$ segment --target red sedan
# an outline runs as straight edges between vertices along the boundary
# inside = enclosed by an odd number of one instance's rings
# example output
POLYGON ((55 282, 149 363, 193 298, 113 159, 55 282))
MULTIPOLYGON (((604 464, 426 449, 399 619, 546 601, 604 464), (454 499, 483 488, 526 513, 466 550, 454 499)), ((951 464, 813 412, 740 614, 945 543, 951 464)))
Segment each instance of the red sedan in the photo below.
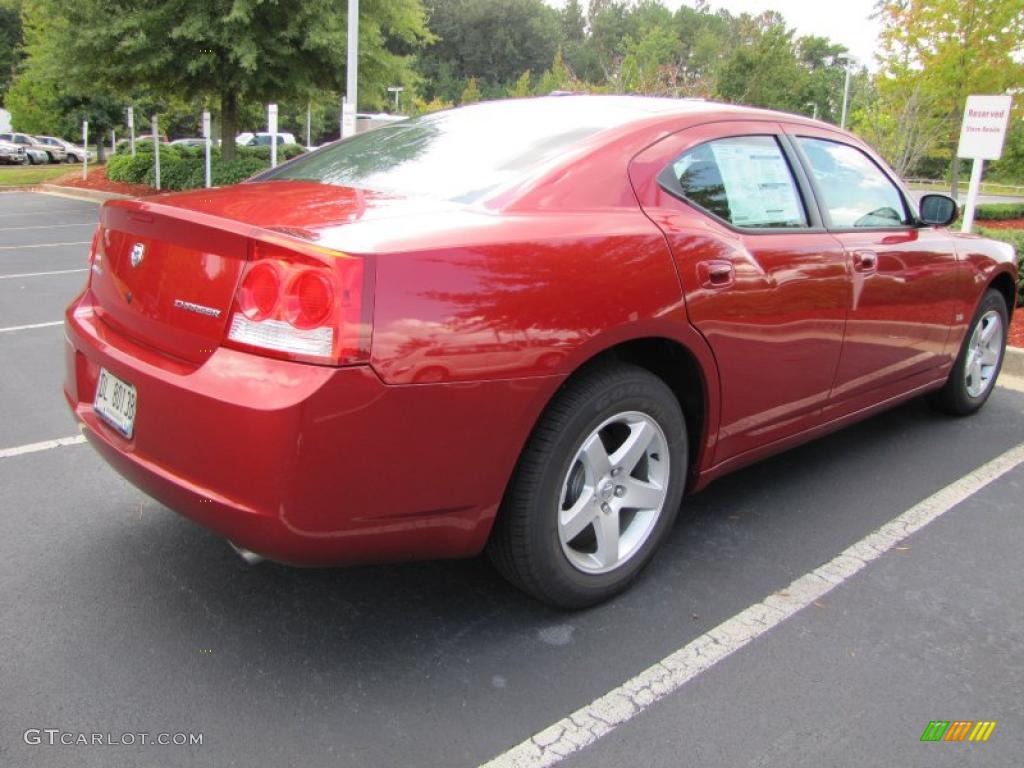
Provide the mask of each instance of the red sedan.
POLYGON ((479 104, 398 123, 329 146, 234 187, 106 203, 93 240, 89 283, 67 310, 66 398, 92 444, 126 478, 171 508, 228 538, 248 558, 312 565, 474 556, 486 548, 501 571, 519 587, 552 604, 578 608, 622 590, 653 556, 690 494, 726 472, 922 394, 943 411, 965 415, 984 405, 1000 369, 1017 279, 1011 247, 949 230, 957 204, 942 195, 926 195, 919 206, 876 154, 849 133, 793 115, 702 102, 625 97, 571 96, 479 104))

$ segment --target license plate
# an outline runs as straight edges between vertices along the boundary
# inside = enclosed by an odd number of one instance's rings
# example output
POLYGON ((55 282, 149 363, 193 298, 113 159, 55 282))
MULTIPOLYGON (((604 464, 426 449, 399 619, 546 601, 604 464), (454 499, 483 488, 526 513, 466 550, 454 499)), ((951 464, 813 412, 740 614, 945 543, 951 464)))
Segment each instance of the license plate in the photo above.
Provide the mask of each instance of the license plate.
POLYGON ((135 387, 118 378, 105 369, 101 368, 98 380, 94 403, 94 411, 126 438, 132 437, 137 400, 135 387))

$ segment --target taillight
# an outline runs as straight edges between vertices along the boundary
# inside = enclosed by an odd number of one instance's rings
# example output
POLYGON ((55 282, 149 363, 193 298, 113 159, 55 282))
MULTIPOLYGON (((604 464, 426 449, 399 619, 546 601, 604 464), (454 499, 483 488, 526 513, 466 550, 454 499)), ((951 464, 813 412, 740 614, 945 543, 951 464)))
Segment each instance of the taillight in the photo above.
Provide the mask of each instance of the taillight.
POLYGON ((93 234, 89 251, 88 262, 90 272, 87 279, 87 282, 91 281, 92 274, 102 274, 105 251, 104 242, 107 230, 104 229, 101 224, 98 224, 93 234))
POLYGON ((337 365, 368 361, 371 329, 370 323, 372 282, 367 260, 311 245, 299 245, 271 240, 252 240, 250 251, 232 307, 226 343, 231 346, 285 359, 337 365))

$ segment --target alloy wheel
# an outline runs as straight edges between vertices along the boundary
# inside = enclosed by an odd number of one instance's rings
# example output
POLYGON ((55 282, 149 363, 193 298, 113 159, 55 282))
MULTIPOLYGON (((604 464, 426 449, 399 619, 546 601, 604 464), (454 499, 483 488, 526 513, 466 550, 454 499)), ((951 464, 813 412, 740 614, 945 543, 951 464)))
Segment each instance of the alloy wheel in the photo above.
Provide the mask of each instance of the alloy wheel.
POLYGON ((604 420, 582 442, 561 485, 558 514, 558 536, 564 555, 575 568, 589 574, 607 573, 619 567, 637 553, 650 536, 662 513, 669 487, 670 459, 665 434, 657 422, 648 415, 637 411, 625 411, 604 420))

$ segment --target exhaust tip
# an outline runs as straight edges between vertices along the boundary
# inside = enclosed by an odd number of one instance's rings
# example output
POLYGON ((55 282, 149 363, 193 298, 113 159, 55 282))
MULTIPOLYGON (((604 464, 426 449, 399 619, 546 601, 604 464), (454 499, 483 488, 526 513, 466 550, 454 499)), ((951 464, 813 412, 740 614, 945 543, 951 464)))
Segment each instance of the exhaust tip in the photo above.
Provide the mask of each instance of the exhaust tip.
POLYGON ((250 550, 239 546, 233 542, 229 541, 230 547, 249 565, 257 565, 263 562, 266 558, 250 550))

